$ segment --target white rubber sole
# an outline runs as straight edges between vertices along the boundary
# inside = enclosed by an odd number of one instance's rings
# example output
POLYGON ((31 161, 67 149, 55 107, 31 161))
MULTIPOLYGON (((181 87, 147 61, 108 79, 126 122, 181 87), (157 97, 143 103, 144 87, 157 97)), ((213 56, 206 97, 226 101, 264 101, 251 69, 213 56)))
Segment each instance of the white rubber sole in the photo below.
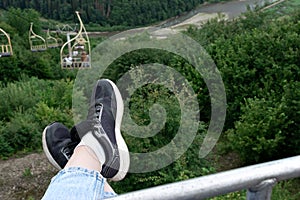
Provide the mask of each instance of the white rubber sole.
POLYGON ((42 136, 42 144, 43 150, 47 158, 52 165, 59 170, 61 170, 61 168, 58 164, 53 158, 47 146, 46 138, 46 134, 47 128, 50 126, 47 126, 44 130, 42 136))
POLYGON ((111 85, 112 86, 116 96, 117 106, 116 119, 115 128, 116 140, 118 147, 120 159, 120 167, 118 173, 113 177, 109 180, 115 181, 119 181, 123 179, 126 175, 129 169, 130 161, 130 157, 128 148, 124 139, 122 136, 120 129, 123 114, 124 110, 123 100, 119 90, 115 84, 111 81, 107 79, 106 79, 111 85))

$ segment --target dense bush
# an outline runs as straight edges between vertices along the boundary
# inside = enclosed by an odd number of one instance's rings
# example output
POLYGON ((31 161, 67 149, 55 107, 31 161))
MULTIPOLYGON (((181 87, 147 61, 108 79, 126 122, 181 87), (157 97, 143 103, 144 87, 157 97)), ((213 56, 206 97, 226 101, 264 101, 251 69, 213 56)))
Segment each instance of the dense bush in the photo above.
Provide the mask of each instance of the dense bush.
POLYGON ((300 142, 299 127, 299 93, 296 87, 299 83, 300 73, 299 74, 300 36, 299 27, 300 11, 296 10, 288 16, 275 18, 273 17, 277 15, 269 15, 265 13, 248 12, 244 18, 228 22, 222 22, 212 21, 199 30, 190 28, 187 33, 203 44, 213 58, 222 75, 226 90, 228 106, 228 112, 226 120, 225 133, 224 137, 228 136, 227 144, 230 148, 238 153, 246 164, 261 162, 300 154, 299 143, 300 142))
POLYGON ((264 99, 250 99, 245 103, 247 104, 242 106, 242 113, 240 121, 235 123, 235 129, 228 130, 228 140, 229 144, 234 150, 238 151, 241 156, 242 160, 246 163, 256 163, 270 160, 282 157, 283 156, 282 151, 279 155, 279 151, 281 145, 286 138, 287 134, 284 130, 288 128, 290 121, 288 120, 288 116, 284 113, 283 108, 285 106, 276 102, 268 101, 264 99))
POLYGON ((59 81, 50 81, 33 78, 24 78, 18 82, 11 83, 4 85, 0 88, 0 101, 2 102, 0 106, 0 127, 0 139, 1 149, 3 146, 3 151, 0 151, 0 157, 4 158, 19 151, 28 150, 26 151, 36 150, 41 148, 41 134, 46 125, 55 121, 60 121, 70 127, 73 125, 72 114, 71 109, 72 105, 72 82, 63 80, 59 81))

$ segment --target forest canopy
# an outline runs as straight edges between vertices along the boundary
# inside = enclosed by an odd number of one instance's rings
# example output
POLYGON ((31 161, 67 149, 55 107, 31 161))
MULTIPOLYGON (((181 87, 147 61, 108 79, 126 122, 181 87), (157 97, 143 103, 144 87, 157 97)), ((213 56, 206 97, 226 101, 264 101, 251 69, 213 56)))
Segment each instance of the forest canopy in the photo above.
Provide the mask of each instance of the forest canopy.
POLYGON ((117 25, 128 26, 137 26, 144 25, 167 19, 176 16, 193 9, 204 2, 206 0, 169 0, 165 1, 155 0, 85 0, 12 0, 14 1, 6 0, 2 0, 0 3, 0 8, 8 9, 10 7, 25 9, 26 8, 31 8, 40 12, 43 17, 61 21, 74 21, 74 12, 79 11, 84 22, 88 24, 88 22, 111 26, 117 25))

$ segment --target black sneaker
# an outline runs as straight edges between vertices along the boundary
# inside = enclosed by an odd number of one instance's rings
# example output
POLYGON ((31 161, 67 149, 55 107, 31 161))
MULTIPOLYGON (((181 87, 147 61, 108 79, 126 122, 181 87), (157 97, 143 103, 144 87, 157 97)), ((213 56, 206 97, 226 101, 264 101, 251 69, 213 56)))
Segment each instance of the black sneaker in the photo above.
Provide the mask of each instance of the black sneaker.
POLYGON ((46 154, 46 156, 52 165, 53 165, 59 170, 65 167, 66 164, 72 155, 75 148, 78 144, 81 141, 72 140, 71 137, 70 133, 67 127, 60 123, 56 122, 54 122, 46 127, 43 132, 42 141, 44 153, 46 154))
POLYGON ((130 161, 129 156, 129 152, 126 144, 121 134, 120 128, 123 114, 123 101, 120 93, 116 85, 112 81, 105 79, 101 79, 103 80, 99 80, 94 88, 91 98, 90 106, 88 114, 87 120, 80 123, 71 129, 71 134, 77 133, 80 139, 87 133, 91 132, 94 137, 103 148, 105 152, 106 160, 102 167, 101 174, 106 178, 113 181, 118 181, 123 179, 127 173, 129 168, 130 161))

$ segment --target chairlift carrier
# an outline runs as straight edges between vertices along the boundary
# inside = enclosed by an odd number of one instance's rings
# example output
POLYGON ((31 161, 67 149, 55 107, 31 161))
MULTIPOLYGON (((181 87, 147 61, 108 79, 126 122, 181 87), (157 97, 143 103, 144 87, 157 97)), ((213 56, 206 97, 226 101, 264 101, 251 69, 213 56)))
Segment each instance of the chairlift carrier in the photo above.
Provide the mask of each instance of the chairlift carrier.
POLYGON ((9 36, 4 30, 0 28, 0 38, 1 36, 0 40, 1 44, 0 42, 0 57, 8 57, 13 55, 12 46, 11 41, 9 36))
POLYGON ((29 38, 30 48, 32 52, 44 51, 47 50, 47 46, 46 41, 43 37, 38 35, 35 32, 34 34, 33 27, 33 23, 31 23, 29 33, 29 38))
POLYGON ((72 32, 68 32, 67 35, 68 40, 62 47, 60 52, 61 60, 61 65, 62 69, 75 69, 73 68, 82 69, 86 69, 91 67, 91 60, 90 56, 91 50, 89 38, 78 11, 76 11, 76 14, 80 23, 80 27, 76 35, 71 39, 70 38, 70 34, 71 36, 72 32))

